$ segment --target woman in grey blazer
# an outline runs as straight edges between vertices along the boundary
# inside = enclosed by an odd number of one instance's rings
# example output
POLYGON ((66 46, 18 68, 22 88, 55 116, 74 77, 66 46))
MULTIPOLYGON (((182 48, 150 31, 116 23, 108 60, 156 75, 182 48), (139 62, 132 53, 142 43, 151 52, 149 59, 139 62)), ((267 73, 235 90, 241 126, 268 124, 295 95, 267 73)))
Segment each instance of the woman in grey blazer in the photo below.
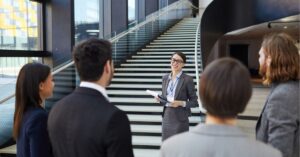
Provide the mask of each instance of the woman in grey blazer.
POLYGON ((189 120, 188 118, 191 114, 191 107, 197 107, 198 105, 194 82, 192 77, 183 73, 182 69, 186 61, 186 56, 181 52, 175 52, 171 58, 171 73, 163 76, 162 81, 162 98, 163 98, 169 101, 167 102, 160 100, 160 102, 163 106, 163 110, 162 117, 163 115, 162 128, 162 139, 163 141, 173 135, 189 130, 189 120))
POLYGON ((236 119, 238 114, 243 112, 251 96, 252 90, 249 73, 245 66, 237 60, 229 58, 224 58, 215 61, 208 65, 201 76, 200 93, 201 102, 207 111, 206 124, 200 124, 195 127, 191 131, 179 134, 172 137, 163 142, 161 149, 161 157, 197 157, 201 156, 206 157, 280 157, 281 155, 279 151, 261 142, 249 139, 239 128, 235 126, 237 121, 236 119))
POLYGON ((298 51, 292 38, 286 34, 282 33, 277 34, 273 34, 265 36, 259 53, 260 73, 263 77, 263 84, 271 86, 271 89, 262 112, 256 126, 256 133, 257 139, 269 144, 280 150, 283 154, 284 157, 299 157, 299 133, 300 129, 299 124, 300 123, 299 116, 300 101, 299 100, 299 79, 300 71, 299 73, 300 58, 298 51))

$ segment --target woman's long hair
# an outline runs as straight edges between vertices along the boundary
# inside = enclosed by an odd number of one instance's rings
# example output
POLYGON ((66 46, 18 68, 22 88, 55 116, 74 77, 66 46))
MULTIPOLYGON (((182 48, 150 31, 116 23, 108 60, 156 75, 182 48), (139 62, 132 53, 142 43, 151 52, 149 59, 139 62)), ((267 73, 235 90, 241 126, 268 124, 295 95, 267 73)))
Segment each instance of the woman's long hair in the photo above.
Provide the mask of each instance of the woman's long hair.
POLYGON ((19 134, 22 122, 23 117, 25 112, 30 106, 35 107, 41 107, 42 100, 39 94, 39 87, 40 83, 44 82, 50 74, 51 70, 48 66, 40 63, 28 63, 22 67, 20 71, 17 79, 15 95, 16 97, 15 108, 14 119, 13 132, 13 136, 16 140, 17 139, 19 134))

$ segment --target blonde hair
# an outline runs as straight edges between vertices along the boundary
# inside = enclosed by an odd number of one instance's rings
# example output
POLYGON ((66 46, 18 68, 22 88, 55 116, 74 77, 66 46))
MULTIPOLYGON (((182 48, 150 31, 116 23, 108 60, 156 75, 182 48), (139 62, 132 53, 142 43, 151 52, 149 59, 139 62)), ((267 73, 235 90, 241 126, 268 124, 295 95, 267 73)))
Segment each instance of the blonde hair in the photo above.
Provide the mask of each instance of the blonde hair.
POLYGON ((291 80, 299 80, 300 76, 299 74, 300 58, 297 47, 295 45, 295 41, 288 35, 284 33, 277 33, 273 34, 270 34, 265 36, 262 43, 262 47, 265 51, 264 52, 266 57, 270 57, 271 59, 270 66, 267 67, 265 76, 263 78, 263 84, 268 85, 273 82, 283 82, 291 80))

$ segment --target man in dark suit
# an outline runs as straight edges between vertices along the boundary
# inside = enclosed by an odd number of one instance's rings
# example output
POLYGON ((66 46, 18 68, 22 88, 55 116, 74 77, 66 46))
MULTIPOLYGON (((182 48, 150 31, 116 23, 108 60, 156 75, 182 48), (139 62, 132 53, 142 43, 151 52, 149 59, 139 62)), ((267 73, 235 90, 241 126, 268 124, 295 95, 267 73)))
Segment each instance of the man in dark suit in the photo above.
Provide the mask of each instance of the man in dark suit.
POLYGON ((105 87, 109 85, 112 78, 114 70, 112 60, 111 45, 108 41, 96 39, 90 39, 80 43, 74 48, 73 54, 74 62, 81 80, 80 87, 76 88, 72 93, 56 103, 49 114, 48 125, 49 134, 54 156, 57 157, 128 157, 133 157, 130 126, 129 121, 125 113, 109 102, 109 99, 106 93, 105 87))

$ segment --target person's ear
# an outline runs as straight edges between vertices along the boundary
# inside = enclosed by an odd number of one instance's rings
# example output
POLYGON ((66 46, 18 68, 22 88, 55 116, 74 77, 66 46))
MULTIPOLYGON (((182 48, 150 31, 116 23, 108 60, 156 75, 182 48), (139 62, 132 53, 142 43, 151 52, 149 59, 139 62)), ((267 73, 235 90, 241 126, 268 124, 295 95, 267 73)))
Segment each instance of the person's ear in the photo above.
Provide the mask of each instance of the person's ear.
POLYGON ((43 90, 45 87, 44 83, 42 81, 39 85, 39 90, 43 90))
POLYGON ((104 67, 105 72, 107 73, 111 72, 112 68, 111 67, 111 61, 109 60, 107 60, 104 67))

